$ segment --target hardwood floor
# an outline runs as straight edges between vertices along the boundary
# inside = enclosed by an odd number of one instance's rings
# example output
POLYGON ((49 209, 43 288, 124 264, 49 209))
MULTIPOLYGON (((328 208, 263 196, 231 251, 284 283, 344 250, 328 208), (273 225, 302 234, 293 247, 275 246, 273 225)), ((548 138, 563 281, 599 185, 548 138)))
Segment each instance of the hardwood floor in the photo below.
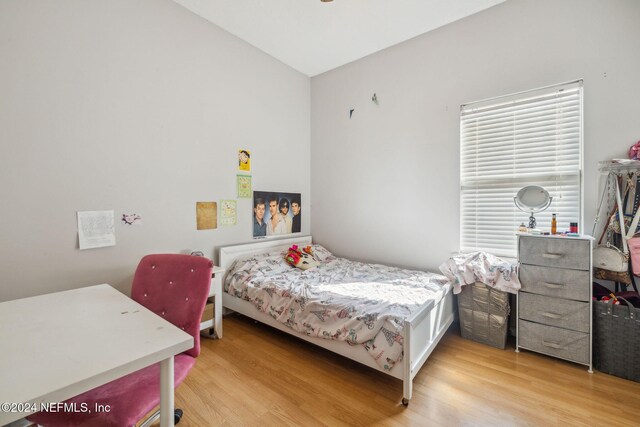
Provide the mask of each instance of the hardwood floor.
MULTIPOLYGON (((402 385, 400 381, 239 315, 224 318, 225 336, 220 340, 202 339, 202 352, 195 367, 176 392, 176 405, 186 411, 180 426, 383 426, 512 426, 517 425, 550 426, 639 426, 640 384, 598 372, 588 373, 586 367, 525 351, 514 353, 513 344, 505 350, 499 350, 461 338, 454 327, 447 333, 414 380, 414 395, 407 409, 401 405, 402 385)), ((630 363, 640 363, 636 355, 630 355, 630 363)))

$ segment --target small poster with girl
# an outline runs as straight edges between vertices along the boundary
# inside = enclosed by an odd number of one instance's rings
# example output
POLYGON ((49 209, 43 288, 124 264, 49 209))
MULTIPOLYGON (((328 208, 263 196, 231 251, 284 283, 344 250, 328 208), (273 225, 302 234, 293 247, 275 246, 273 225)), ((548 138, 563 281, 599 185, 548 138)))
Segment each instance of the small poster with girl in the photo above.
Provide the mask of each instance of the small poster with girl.
POLYGON ((238 151, 238 165, 239 163, 238 169, 241 171, 248 172, 251 170, 250 157, 250 150, 241 149, 239 150, 238 151))

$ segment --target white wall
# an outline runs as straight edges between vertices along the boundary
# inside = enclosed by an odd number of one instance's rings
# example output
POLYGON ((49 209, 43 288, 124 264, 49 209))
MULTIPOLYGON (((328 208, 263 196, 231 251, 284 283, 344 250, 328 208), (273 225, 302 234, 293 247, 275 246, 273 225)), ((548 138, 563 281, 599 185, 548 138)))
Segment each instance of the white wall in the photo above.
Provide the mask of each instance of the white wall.
POLYGON ((590 232, 595 210, 597 161, 626 156, 626 149, 640 138, 640 2, 636 0, 510 0, 485 11, 311 79, 311 185, 313 190, 312 223, 314 238, 339 255, 435 270, 459 246, 459 106, 464 103, 584 78, 585 146, 584 154, 585 221, 581 228, 590 232), (370 102, 373 92, 377 94, 379 105, 370 102), (353 117, 349 120, 349 110, 353 108, 353 117))
POLYGON ((251 199, 239 199, 238 226, 196 232, 195 202, 236 198, 237 149, 252 149, 253 189, 303 193, 303 233, 309 233, 310 80, 302 75, 169 0, 70 0, 46 2, 31 0, 5 0, 0 5, 0 301, 106 282, 128 293, 135 266, 143 254, 201 249, 211 258, 218 246, 252 240, 251 199), (115 210, 116 217, 131 211, 143 215, 140 227, 116 225, 116 247, 78 251, 76 210, 115 210))

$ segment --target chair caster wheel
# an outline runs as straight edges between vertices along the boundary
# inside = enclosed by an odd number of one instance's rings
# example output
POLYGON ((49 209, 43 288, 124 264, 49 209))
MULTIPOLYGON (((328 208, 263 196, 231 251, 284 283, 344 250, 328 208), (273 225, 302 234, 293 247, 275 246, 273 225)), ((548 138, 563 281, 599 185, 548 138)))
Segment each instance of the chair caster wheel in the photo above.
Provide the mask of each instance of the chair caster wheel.
POLYGON ((402 401, 402 405, 406 407, 408 406, 409 402, 409 400, 405 398, 403 398, 402 401))
POLYGON ((180 421, 183 415, 183 410, 179 409, 175 409, 174 414, 174 425, 177 425, 180 421))

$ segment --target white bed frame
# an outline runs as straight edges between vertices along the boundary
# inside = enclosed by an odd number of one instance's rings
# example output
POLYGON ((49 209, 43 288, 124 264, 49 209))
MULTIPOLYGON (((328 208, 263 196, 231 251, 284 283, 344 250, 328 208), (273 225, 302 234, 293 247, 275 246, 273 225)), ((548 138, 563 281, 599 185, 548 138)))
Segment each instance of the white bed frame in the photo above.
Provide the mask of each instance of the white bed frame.
MULTIPOLYGON (((454 316, 452 288, 450 285, 441 301, 431 301, 405 321, 403 330, 404 342, 404 356, 402 362, 395 365, 391 371, 386 371, 377 365, 369 353, 361 346, 351 346, 342 341, 332 340, 307 336, 289 328, 268 315, 261 312, 251 303, 222 291, 222 303, 224 307, 244 315, 336 353, 394 377, 403 381, 403 405, 407 406, 412 396, 412 381, 447 329, 452 323, 454 316)), ((226 269, 225 277, 235 259, 281 248, 285 249, 294 244, 302 246, 311 244, 312 236, 304 236, 295 238, 261 241, 257 243, 253 243, 224 247, 220 248, 219 259, 221 268, 226 269)))

